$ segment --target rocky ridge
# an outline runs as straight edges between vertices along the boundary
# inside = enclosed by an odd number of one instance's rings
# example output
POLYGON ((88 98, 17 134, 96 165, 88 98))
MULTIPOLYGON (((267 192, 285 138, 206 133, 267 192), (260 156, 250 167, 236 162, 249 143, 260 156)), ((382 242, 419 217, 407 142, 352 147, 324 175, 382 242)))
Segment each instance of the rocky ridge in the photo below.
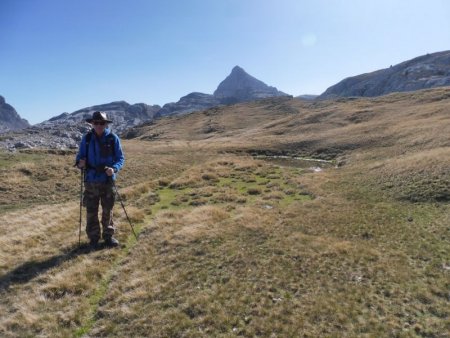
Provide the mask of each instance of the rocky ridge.
POLYGON ((138 103, 132 105, 124 101, 117 101, 106 104, 96 105, 78 110, 70 114, 64 113, 36 125, 38 127, 43 127, 59 125, 63 126, 84 123, 86 119, 92 117, 92 113, 96 111, 102 111, 107 113, 108 118, 114 122, 111 125, 115 132, 120 133, 129 128, 140 124, 154 118, 155 114, 159 111, 161 107, 157 105, 152 106, 142 103, 138 103))
POLYGON ((0 133, 4 133, 9 131, 22 129, 30 126, 27 120, 21 118, 14 108, 10 104, 6 103, 4 96, 0 96, 0 133))
POLYGON ((347 78, 336 84, 328 88, 324 93, 319 96, 319 99, 326 99, 336 97, 349 97, 353 96, 370 97, 379 96, 394 92, 404 92, 450 85, 450 51, 444 51, 418 57, 387 68, 364 74, 347 78))
POLYGON ((77 148, 83 134, 90 130, 90 125, 84 121, 90 117, 94 111, 105 111, 109 117, 113 122, 110 126, 114 133, 121 133, 125 130, 152 119, 161 107, 157 105, 152 106, 142 103, 132 105, 124 101, 118 101, 105 104, 92 106, 78 110, 70 114, 64 113, 43 122, 19 131, 6 133, 0 139, 0 148, 5 148, 12 151, 17 149, 32 148, 73 149, 77 148))

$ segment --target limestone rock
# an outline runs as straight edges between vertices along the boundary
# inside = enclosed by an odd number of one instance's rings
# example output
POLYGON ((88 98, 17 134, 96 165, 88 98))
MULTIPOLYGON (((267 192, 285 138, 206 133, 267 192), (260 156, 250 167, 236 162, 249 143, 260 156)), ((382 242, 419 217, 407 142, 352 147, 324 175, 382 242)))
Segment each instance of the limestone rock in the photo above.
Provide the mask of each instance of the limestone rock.
POLYGON ((224 104, 243 102, 245 102, 269 97, 282 96, 286 96, 289 95, 277 90, 277 88, 269 86, 245 72, 245 70, 238 66, 235 66, 232 70, 231 74, 221 82, 213 95, 224 104))
POLYGON ((324 93, 319 96, 319 99, 324 99, 336 97, 347 97, 356 96, 371 97, 384 95, 393 92, 403 92, 450 85, 450 51, 444 51, 431 54, 424 55, 401 63, 394 66, 369 73, 347 78, 340 82, 328 88, 324 93))
POLYGON ((140 124, 146 121, 152 120, 157 111, 162 107, 158 106, 151 106, 141 103, 131 105, 124 101, 117 101, 111 103, 84 108, 70 114, 66 112, 52 118, 48 120, 30 127, 17 131, 11 131, 3 136, 0 142, 0 148, 5 148, 11 151, 26 148, 71 149, 77 149, 83 135, 90 129, 90 125, 84 119, 91 117, 93 112, 97 110, 104 111, 113 122, 110 128, 116 133, 120 133, 129 128, 140 124))
POLYGON ((115 102, 87 107, 76 111, 70 114, 68 113, 63 113, 37 125, 39 127, 53 127, 58 125, 61 127, 68 125, 83 125, 88 126, 85 122, 86 119, 91 117, 94 111, 102 111, 107 113, 108 118, 112 120, 111 128, 117 133, 120 133, 129 128, 140 124, 148 120, 152 120, 161 107, 157 105, 151 106, 143 103, 139 103, 131 105, 125 101, 115 101, 115 102))
POLYGON ((159 116, 171 115, 175 113, 178 114, 190 113, 190 112, 202 110, 212 107, 220 105, 220 101, 213 96, 213 95, 196 92, 194 92, 180 98, 179 102, 165 104, 162 108, 157 114, 159 116))
POLYGON ((162 116, 178 114, 183 114, 206 109, 222 105, 231 104, 256 100, 270 97, 283 96, 288 96, 288 95, 270 86, 246 73, 245 70, 236 65, 229 76, 220 83, 213 95, 196 92, 191 93, 181 98, 178 102, 165 104, 156 116, 162 116))

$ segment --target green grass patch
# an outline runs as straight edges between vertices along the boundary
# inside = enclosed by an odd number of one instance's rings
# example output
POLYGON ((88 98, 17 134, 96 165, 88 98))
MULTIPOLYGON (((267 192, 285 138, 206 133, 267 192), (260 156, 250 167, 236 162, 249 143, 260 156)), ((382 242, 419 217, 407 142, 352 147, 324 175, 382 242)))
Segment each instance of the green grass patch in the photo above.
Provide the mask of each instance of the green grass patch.
POLYGON ((18 164, 19 163, 45 163, 48 155, 36 153, 31 153, 33 154, 18 152, 14 153, 0 152, 0 169, 6 169, 18 164))

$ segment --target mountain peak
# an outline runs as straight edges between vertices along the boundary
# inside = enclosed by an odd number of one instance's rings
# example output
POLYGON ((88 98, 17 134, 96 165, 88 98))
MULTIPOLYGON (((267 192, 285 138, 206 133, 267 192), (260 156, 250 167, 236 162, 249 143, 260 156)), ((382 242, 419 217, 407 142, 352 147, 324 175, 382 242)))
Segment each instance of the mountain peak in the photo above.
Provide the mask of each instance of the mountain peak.
POLYGON ((5 132, 11 130, 16 130, 28 127, 29 125, 27 120, 21 118, 14 108, 9 104, 8 104, 3 96, 0 96, 0 132, 5 132))
POLYGON ((270 86, 248 74, 244 69, 236 65, 228 76, 219 85, 213 95, 223 103, 227 104, 232 103, 250 101, 268 97, 279 96, 285 96, 286 94, 277 90, 276 88, 270 86))
POLYGON ((236 73, 242 73, 247 74, 244 69, 237 65, 234 67, 233 68, 231 74, 236 73))

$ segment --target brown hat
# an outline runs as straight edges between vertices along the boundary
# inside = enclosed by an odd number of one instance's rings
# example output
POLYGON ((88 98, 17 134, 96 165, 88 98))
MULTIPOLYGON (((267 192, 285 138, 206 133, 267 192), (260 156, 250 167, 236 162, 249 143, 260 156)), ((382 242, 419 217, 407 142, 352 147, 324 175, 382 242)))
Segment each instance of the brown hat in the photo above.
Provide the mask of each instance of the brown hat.
POLYGON ((92 116, 92 118, 90 118, 86 119, 86 122, 91 123, 94 121, 103 121, 107 123, 112 123, 112 121, 107 119, 106 113, 105 112, 95 111, 92 116))

